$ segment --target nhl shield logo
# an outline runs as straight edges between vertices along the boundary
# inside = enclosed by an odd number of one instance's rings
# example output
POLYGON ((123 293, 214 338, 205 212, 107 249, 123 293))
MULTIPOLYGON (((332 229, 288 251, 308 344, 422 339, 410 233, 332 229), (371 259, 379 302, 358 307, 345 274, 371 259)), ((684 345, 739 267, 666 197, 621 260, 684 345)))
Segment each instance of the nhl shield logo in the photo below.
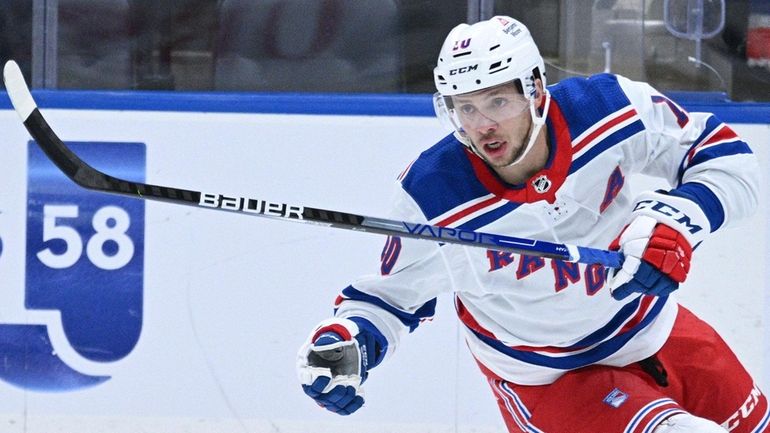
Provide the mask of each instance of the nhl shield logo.
POLYGON ((552 185, 552 181, 545 175, 541 175, 534 180, 532 184, 536 192, 542 194, 546 192, 550 189, 552 185))

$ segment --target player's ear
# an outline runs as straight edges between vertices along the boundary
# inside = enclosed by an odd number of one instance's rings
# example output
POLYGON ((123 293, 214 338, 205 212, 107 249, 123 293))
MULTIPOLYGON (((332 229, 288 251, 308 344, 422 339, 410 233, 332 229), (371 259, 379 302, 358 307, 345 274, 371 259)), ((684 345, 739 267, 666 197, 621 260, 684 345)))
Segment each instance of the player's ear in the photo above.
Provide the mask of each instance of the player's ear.
POLYGON ((536 90, 535 101, 536 102, 535 106, 538 107, 542 103, 542 99, 545 93, 542 80, 539 78, 535 78, 535 86, 536 90))

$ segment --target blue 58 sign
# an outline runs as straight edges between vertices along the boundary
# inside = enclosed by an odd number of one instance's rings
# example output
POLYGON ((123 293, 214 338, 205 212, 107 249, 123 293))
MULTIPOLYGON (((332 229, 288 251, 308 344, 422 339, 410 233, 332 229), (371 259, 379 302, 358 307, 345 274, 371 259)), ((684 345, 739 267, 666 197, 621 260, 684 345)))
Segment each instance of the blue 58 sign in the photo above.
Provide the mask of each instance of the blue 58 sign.
MULTIPOLYGON (((25 304, 26 310, 58 310, 67 342, 78 355, 92 362, 108 363, 121 359, 130 353, 139 339, 142 323, 144 260, 144 201, 85 190, 72 182, 53 165, 33 141, 28 145, 28 175, 25 304)), ((2 370, 2 379, 26 389, 53 390, 75 389, 94 385, 110 378, 105 376, 90 376, 79 372, 59 359, 52 348, 46 325, 0 325, 0 350, 5 358, 25 357, 2 370), (1 342, 25 340, 24 350, 1 342)), ((126 179, 145 182, 145 145, 141 143, 110 143, 78 142, 67 145, 91 166, 126 179)))
POLYGON ((67 269, 73 267, 82 257, 84 250, 84 241, 86 246, 85 252, 90 263, 100 270, 115 270, 123 268, 133 259, 135 250, 132 239, 126 233, 131 223, 131 217, 123 207, 112 205, 108 205, 98 208, 92 215, 91 224, 95 232, 86 243, 81 234, 72 224, 82 218, 80 206, 73 204, 44 204, 42 208, 42 241, 49 243, 59 239, 65 244, 61 253, 54 252, 54 248, 49 246, 37 252, 37 260, 49 269, 67 269), (114 253, 109 253, 105 250, 110 246, 111 241, 114 245, 114 253))

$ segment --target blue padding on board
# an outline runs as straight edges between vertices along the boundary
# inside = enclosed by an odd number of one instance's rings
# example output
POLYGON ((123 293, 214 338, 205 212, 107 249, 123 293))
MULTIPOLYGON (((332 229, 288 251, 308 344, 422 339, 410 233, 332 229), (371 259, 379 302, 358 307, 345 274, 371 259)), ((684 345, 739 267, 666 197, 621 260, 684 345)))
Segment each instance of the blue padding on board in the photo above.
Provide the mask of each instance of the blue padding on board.
MULTIPOLYGON (((434 116, 430 94, 365 94, 275 93, 130 91, 33 90, 33 95, 41 108, 113 110, 254 113, 348 115, 395 116, 434 116)), ((723 92, 667 92, 668 96, 689 111, 703 111, 715 113, 721 120, 732 123, 770 124, 770 102, 730 102, 723 92)), ((11 109, 7 94, 0 92, 0 109, 11 109)))
MULTIPOLYGON (((300 114, 361 115, 406 116, 433 116, 431 96, 420 94, 356 94, 286 93, 250 93, 143 91, 83 91, 61 90, 32 90, 33 95, 40 108, 118 110, 253 113, 300 114)), ((3 94, 0 104, 0 108, 11 108, 7 95, 3 94)))
POLYGON ((724 92, 717 92, 705 91, 701 92, 693 91, 672 91, 670 92, 663 92, 670 98, 678 102, 686 101, 688 103, 705 103, 718 104, 730 102, 728 95, 724 92))

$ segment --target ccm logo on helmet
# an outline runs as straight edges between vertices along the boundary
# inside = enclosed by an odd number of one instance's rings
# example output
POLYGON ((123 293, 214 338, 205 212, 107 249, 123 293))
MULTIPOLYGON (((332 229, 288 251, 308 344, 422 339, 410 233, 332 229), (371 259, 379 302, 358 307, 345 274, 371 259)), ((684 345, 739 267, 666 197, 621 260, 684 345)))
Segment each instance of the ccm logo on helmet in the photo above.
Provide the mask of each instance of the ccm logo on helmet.
POLYGON ((479 64, 475 64, 477 65, 468 66, 450 70, 449 75, 457 75, 473 71, 478 69, 479 64))

